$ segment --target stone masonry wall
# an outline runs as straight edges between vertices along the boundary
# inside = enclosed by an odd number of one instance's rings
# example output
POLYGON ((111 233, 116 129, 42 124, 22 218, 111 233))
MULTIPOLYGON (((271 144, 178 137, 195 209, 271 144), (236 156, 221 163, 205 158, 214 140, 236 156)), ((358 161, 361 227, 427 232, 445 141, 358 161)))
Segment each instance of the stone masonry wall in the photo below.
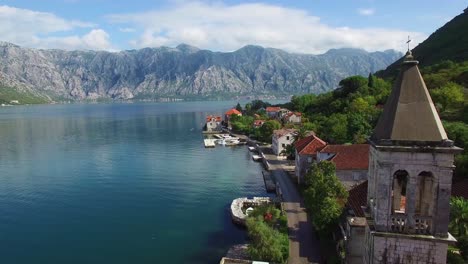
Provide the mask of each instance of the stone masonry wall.
POLYGON ((428 240, 412 239, 401 237, 374 236, 374 250, 373 263, 404 264, 445 264, 448 244, 435 240, 428 240))

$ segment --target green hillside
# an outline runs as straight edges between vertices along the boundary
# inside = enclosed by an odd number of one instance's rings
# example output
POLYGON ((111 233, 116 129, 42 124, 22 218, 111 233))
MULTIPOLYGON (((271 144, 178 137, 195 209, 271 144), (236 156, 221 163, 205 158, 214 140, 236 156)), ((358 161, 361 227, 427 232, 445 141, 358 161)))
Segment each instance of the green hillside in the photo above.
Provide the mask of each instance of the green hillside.
POLYGON ((47 103, 50 102, 46 99, 33 94, 27 91, 21 91, 15 88, 6 86, 1 86, 0 84, 0 104, 9 104, 13 101, 18 101, 18 104, 40 104, 47 103))
MULTIPOLYGON (((428 39, 427 39, 412 50, 412 53, 419 62, 421 67, 432 65, 446 60, 450 60, 454 62, 462 62, 468 60, 468 7, 463 13, 457 16, 430 35, 428 39)), ((391 78, 397 75, 398 69, 403 59, 401 59, 390 65, 386 70, 377 72, 376 75, 380 77, 391 78)))

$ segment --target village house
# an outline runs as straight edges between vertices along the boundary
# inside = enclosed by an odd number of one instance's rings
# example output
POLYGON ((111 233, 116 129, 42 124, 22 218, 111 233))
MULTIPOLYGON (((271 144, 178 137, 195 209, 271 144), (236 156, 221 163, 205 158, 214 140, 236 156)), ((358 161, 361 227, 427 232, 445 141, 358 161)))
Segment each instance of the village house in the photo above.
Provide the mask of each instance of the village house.
POLYGON ((236 109, 234 108, 233 108, 229 110, 225 113, 225 122, 229 122, 230 119, 233 114, 240 116, 242 116, 242 113, 236 109))
POLYGON ((205 130, 207 132, 219 132, 223 129, 222 128, 221 124, 222 120, 221 116, 214 116, 210 115, 206 117, 206 121, 205 130))
POLYGON ((279 107, 267 107, 266 110, 266 112, 269 118, 273 118, 271 119, 277 118, 278 114, 278 112, 282 109, 279 107))
POLYGON ((294 140, 294 137, 297 131, 296 129, 282 129, 278 130, 274 130, 273 132, 272 139, 272 149, 275 155, 279 156, 277 157, 284 156, 282 152, 285 150, 286 146, 292 144, 294 140))
POLYGON ((253 124, 253 125, 254 128, 258 128, 262 126, 265 122, 265 120, 255 120, 253 124))
POLYGON ((439 264, 446 263, 448 245, 455 243, 455 239, 448 231, 454 157, 461 150, 448 138, 432 100, 412 54, 408 51, 401 66, 401 69, 373 133, 370 138, 369 165, 368 180, 350 191, 349 206, 353 208, 346 221, 345 230, 346 257, 347 263, 424 263, 439 264))
POLYGON ((277 113, 276 119, 277 118, 279 120, 283 120, 284 117, 290 113, 291 113, 291 111, 285 108, 280 108, 280 109, 277 113))
POLYGON ((297 178, 298 183, 302 183, 304 177, 310 167, 312 163, 317 161, 317 154, 319 150, 325 147, 327 143, 314 135, 309 136, 295 142, 295 175, 297 178))
POLYGON ((285 114, 282 118, 284 124, 300 124, 302 120, 302 113, 298 112, 290 112, 286 114, 285 114))
POLYGON ((368 179, 367 178, 369 159, 369 144, 353 144, 351 145, 328 145, 321 149, 317 154, 317 161, 327 160, 333 162, 336 167, 336 175, 347 190, 356 185, 368 179))

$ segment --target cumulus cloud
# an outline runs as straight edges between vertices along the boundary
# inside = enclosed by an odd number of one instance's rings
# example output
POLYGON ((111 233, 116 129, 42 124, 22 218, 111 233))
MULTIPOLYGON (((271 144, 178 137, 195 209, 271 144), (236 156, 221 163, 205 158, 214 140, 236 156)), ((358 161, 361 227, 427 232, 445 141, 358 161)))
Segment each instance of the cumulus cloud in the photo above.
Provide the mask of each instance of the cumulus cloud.
POLYGON ((91 29, 87 34, 80 36, 72 33, 68 36, 62 36, 65 33, 74 31, 76 29, 94 28, 96 25, 92 23, 75 20, 69 20, 59 17, 52 13, 42 12, 6 6, 0 6, 0 36, 1 40, 11 42, 22 46, 44 48, 77 49, 111 49, 111 45, 109 39, 109 35, 104 31, 100 29, 91 29), (62 35, 57 37, 55 33, 61 33, 62 35))
POLYGON ((82 36, 75 35, 71 36, 63 37, 49 37, 36 40, 35 47, 44 48, 52 48, 72 50, 82 49, 89 50, 104 50, 113 51, 113 49, 109 39, 109 34, 101 29, 93 29, 88 33, 82 36))
POLYGON ((357 10, 358 14, 365 16, 370 16, 374 14, 375 13, 375 9, 369 8, 360 8, 358 9, 357 10))
POLYGON ((293 52, 318 54, 333 48, 350 47, 361 48, 371 51, 388 49, 405 50, 405 40, 410 34, 416 43, 425 39, 427 35, 417 32, 410 32, 396 29, 380 28, 365 28, 333 27, 321 22, 319 17, 314 16, 302 10, 261 3, 253 3, 230 5, 219 3, 190 2, 182 1, 167 9, 140 13, 116 14, 107 16, 110 23, 142 28, 143 32, 137 39, 133 39, 130 43, 137 48, 152 46, 174 46, 180 43, 187 43, 202 48, 225 51, 231 51, 248 44, 254 44, 283 49, 293 52))

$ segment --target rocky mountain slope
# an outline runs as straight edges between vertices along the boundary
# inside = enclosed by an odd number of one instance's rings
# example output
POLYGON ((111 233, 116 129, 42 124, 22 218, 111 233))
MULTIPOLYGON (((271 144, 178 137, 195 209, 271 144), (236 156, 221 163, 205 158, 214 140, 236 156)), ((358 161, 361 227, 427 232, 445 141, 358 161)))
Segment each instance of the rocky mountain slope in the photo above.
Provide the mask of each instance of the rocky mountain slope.
POLYGON ((308 93, 318 93, 334 89, 340 80, 351 75, 364 75, 384 68, 399 58, 402 54, 392 50, 371 53, 356 49, 335 49, 321 55, 292 54, 278 49, 263 48, 258 46, 247 46, 233 52, 222 53, 199 49, 183 44, 173 48, 165 47, 123 51, 119 52, 44 50, 25 48, 9 43, 0 42, 0 85, 11 87, 54 100, 76 100, 108 98, 118 99, 199 96, 260 95, 268 94, 285 95, 308 93))

